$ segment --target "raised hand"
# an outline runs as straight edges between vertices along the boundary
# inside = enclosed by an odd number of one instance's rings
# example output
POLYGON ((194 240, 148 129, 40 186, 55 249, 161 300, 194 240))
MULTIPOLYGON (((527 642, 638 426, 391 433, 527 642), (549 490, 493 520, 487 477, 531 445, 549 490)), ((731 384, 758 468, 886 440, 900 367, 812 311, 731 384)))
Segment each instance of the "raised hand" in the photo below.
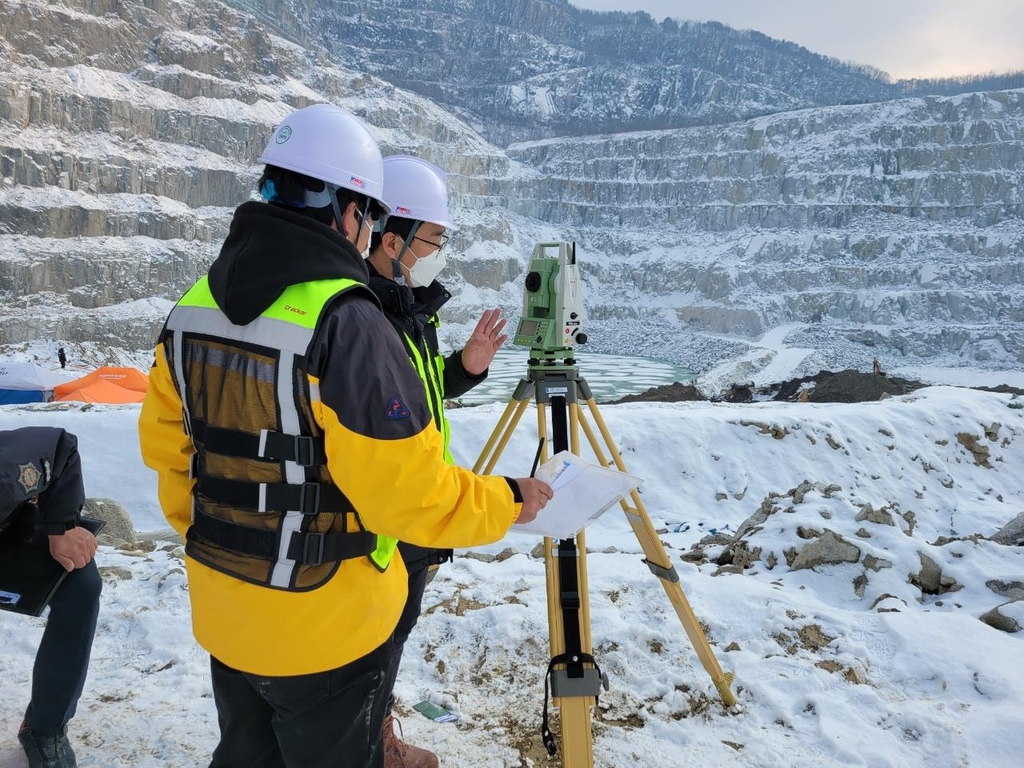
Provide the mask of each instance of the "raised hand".
POLYGON ((502 333, 507 321, 501 317, 501 310, 496 308, 484 312, 461 353, 462 364, 468 374, 478 376, 487 370, 497 351, 507 339, 507 335, 502 333))

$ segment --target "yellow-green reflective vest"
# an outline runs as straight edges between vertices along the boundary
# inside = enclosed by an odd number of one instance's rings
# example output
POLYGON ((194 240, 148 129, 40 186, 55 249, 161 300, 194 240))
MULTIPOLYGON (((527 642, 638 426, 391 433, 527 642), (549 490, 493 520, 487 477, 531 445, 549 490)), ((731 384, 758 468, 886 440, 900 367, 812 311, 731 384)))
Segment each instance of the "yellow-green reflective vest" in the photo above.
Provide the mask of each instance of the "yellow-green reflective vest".
MULTIPOLYGON (((444 411, 444 375, 445 359, 440 353, 430 354, 429 345, 424 334, 424 346, 427 350, 426 356, 408 333, 402 332, 412 363, 424 385, 428 401, 435 421, 442 434, 445 460, 450 464, 455 464, 449 449, 450 437, 450 425, 444 411)), ((434 316, 427 321, 437 327, 440 321, 434 316)))
POLYGON ((189 555, 208 566, 249 582, 291 591, 317 588, 332 576, 342 560, 366 555, 382 572, 389 566, 398 540, 362 531, 350 502, 331 480, 324 454, 322 433, 313 416, 311 400, 318 396, 307 376, 307 354, 324 309, 336 296, 363 284, 351 279, 318 280, 290 286, 258 318, 243 326, 235 325, 219 310, 205 276, 180 299, 167 320, 168 357, 183 404, 185 421, 197 450, 193 460, 193 520, 186 546, 189 555))

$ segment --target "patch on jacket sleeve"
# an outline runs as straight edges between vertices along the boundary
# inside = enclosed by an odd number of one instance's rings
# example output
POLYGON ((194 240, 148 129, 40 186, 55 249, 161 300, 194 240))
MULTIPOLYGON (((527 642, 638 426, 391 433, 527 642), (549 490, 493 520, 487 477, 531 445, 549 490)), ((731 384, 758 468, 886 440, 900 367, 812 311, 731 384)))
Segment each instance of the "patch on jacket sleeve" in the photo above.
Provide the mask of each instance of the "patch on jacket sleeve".
POLYGON ((392 397, 388 404, 385 416, 386 420, 393 420, 409 418, 411 414, 409 410, 399 397, 392 397))
POLYGON ((38 490, 42 476, 38 468, 31 462, 18 465, 18 482, 22 487, 26 494, 32 494, 38 490))

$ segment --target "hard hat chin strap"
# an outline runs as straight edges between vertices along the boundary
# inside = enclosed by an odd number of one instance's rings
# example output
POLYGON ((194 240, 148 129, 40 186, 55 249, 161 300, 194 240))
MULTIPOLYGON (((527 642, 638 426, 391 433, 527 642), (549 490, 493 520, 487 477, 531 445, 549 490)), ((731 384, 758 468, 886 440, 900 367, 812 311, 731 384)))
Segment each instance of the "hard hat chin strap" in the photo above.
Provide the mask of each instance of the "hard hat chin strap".
MULTIPOLYGON (((330 183, 325 182, 325 190, 320 193, 316 193, 317 196, 328 195, 330 200, 330 204, 333 208, 334 218, 340 233, 347 238, 345 234, 342 213, 339 206, 337 196, 338 186, 330 183)), ((311 193, 307 192, 307 201, 311 193)), ((358 240, 358 231, 355 239, 358 240)), ((326 204, 318 207, 326 207, 326 204)))
MULTIPOLYGON (((339 186, 325 181, 325 190, 317 193, 306 191, 306 204, 310 207, 327 207, 328 203, 332 207, 335 221, 339 232, 348 239, 344 231, 343 214, 338 202, 338 194, 339 186)), ((371 199, 367 197, 361 213, 356 214, 359 226, 353 239, 349 239, 354 245, 358 242, 360 231, 368 216, 371 203, 371 199)))
POLYGON ((414 238, 422 222, 416 221, 406 236, 402 238, 403 243, 395 262, 396 264, 400 264, 405 252, 409 249, 409 244, 414 238))
MULTIPOLYGON (((392 259, 391 263, 394 282, 402 286, 408 286, 411 291, 411 286, 405 277, 401 269, 404 253, 408 250, 409 244, 418 229, 420 222, 415 222, 407 236, 401 238, 403 243, 396 258, 392 259)), ((402 237, 397 233, 393 233, 398 237, 402 237)))

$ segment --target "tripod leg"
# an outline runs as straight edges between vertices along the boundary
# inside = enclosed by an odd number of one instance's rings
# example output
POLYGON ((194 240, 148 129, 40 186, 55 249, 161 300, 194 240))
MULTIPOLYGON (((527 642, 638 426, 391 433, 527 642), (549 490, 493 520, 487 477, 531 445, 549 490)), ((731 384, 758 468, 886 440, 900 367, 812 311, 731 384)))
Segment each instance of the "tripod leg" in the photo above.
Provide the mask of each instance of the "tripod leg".
MULTIPOLYGON (((556 543, 550 538, 544 538, 544 547, 550 646, 551 658, 574 658, 578 652, 592 659, 592 646, 589 607, 589 589, 587 573, 585 536, 582 532, 574 538, 556 543)), ((583 694, 588 685, 596 689, 598 684, 597 673, 592 664, 560 664, 552 673, 553 702, 560 712, 560 752, 564 768, 593 768, 592 708, 596 705, 596 696, 583 694), (576 666, 581 677, 573 677, 570 666, 576 666)), ((553 425, 556 452, 568 446, 574 453, 579 453, 578 407, 575 402, 568 405, 569 425, 568 436, 561 432, 557 423, 553 425)), ((542 434, 546 429, 546 416, 540 412, 538 427, 542 434)), ((553 406, 552 419, 558 420, 553 406)))
MULTIPOLYGON (((560 714, 560 750, 563 768, 593 768, 592 708, 595 704, 594 696, 556 696, 552 699, 560 714)), ((563 582, 560 572, 560 564, 555 541, 545 537, 544 544, 550 648, 551 658, 566 654, 565 629, 562 607, 562 590, 563 582)), ((589 623, 585 623, 580 616, 580 629, 587 626, 586 641, 581 637, 581 645, 587 654, 592 654, 589 638, 589 623)), ((567 674, 567 666, 563 664, 553 671, 551 676, 567 674)), ((581 553, 585 553, 585 540, 581 536, 576 539, 581 553)), ((586 593, 582 586, 577 589, 581 599, 585 599, 586 593)), ((583 581, 586 581, 584 565, 583 581)))
MULTIPOLYGON (((591 623, 589 609, 589 585, 587 572, 585 531, 581 531, 577 536, 579 555, 578 579, 581 596, 581 639, 586 653, 592 654, 591 623)), ((578 403, 573 402, 569 405, 570 428, 570 451, 578 456, 580 451, 579 428, 581 415, 578 403)))
MULTIPOLYGON (((621 504, 630 525, 646 556, 645 562, 650 570, 658 577, 677 614, 686 633, 705 669, 711 678, 726 706, 732 706, 737 702, 730 687, 733 679, 732 673, 724 673, 716 658, 679 582, 679 577, 648 515, 637 490, 630 492, 631 508, 624 498, 621 504)), ((617 468, 623 472, 627 470, 592 396, 586 403, 617 468)), ((581 414, 580 421, 597 458, 604 467, 608 465, 596 436, 581 414)))
MULTIPOLYGON (((592 659, 585 540, 582 533, 576 539, 564 540, 558 544, 567 556, 557 557, 552 539, 544 538, 544 551, 551 653, 553 658, 566 653, 566 636, 571 637, 574 652, 585 653, 592 659), (566 634, 566 616, 571 626, 566 634)), ((562 768, 593 768, 593 738, 591 726, 591 711, 600 682, 599 672, 594 665, 576 661, 557 664, 561 669, 550 671, 554 702, 561 714, 562 768), (585 675, 581 678, 569 678, 570 665, 585 675), (594 690, 594 695, 580 694, 594 690)), ((510 401, 474 466, 474 471, 479 472, 486 462, 485 475, 491 472, 519 422, 533 392, 531 382, 523 380, 510 401)), ((566 424, 564 401, 554 418, 555 452, 571 447, 578 453, 578 405, 574 402, 569 410, 569 429, 566 424)), ((546 461, 548 451, 547 406, 537 399, 538 435, 542 439, 541 459, 546 461)))
POLYGON ((529 404, 529 400, 517 400, 513 398, 509 402, 481 452, 472 470, 476 473, 480 473, 489 455, 490 459, 483 470, 482 474, 490 474, 529 404), (490 456, 493 447, 495 452, 490 456))

